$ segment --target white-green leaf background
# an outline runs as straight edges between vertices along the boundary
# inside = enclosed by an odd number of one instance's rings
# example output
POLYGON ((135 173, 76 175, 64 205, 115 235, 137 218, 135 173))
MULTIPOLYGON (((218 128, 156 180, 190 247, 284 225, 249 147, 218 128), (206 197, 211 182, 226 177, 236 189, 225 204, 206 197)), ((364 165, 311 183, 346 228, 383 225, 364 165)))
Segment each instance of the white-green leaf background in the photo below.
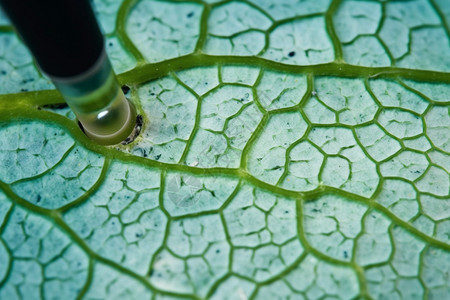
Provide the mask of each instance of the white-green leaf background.
POLYGON ((88 140, 79 130, 71 112, 59 104, 63 100, 37 68, 30 54, 16 36, 3 13, 0 18, 0 299, 439 299, 450 299, 450 207, 449 184, 450 162, 450 4, 449 0, 364 1, 296 0, 188 0, 184 1, 128 0, 94 0, 93 4, 106 39, 106 49, 121 83, 129 87, 128 97, 135 103, 144 120, 144 129, 136 141, 128 146, 102 147, 88 140))

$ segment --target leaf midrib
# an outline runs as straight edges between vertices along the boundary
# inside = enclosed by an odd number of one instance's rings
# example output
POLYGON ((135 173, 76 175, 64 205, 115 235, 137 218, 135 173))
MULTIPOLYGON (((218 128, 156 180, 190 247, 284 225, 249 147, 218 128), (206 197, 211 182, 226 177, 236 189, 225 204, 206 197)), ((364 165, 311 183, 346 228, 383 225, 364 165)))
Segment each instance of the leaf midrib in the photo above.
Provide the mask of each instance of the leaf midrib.
MULTIPOLYGON (((218 56, 195 53, 155 63, 150 63, 137 66, 133 69, 117 75, 120 84, 132 87, 143 83, 161 78, 171 73, 193 68, 220 65, 232 65, 252 67, 259 67, 265 70, 283 72, 293 74, 310 74, 314 76, 333 76, 351 78, 366 78, 373 79, 377 78, 394 79, 403 79, 419 81, 423 81, 431 83, 441 83, 450 84, 450 73, 446 72, 413 69, 394 67, 367 67, 335 62, 312 65, 292 65, 271 61, 263 58, 252 56, 218 56)), ((53 104, 62 103, 63 99, 57 90, 42 90, 40 91, 34 91, 0 95, 0 112, 9 109, 13 101, 16 106, 24 104, 39 106, 53 104)), ((441 104, 448 104, 444 102, 441 104)))

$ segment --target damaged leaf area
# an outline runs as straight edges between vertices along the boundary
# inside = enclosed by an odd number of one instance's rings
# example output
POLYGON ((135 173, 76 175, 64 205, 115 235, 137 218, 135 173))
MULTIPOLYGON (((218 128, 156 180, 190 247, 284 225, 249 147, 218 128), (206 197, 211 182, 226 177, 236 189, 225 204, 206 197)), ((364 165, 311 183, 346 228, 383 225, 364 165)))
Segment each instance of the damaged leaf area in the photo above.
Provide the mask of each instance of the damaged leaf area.
POLYGON ((106 40, 106 50, 121 83, 143 119, 142 133, 132 144, 112 147, 99 146, 86 138, 50 82, 41 75, 28 51, 14 33, 5 16, 0 16, 0 299, 416 299, 450 299, 450 28, 450 6, 447 0, 378 1, 210 0, 153 1, 149 0, 93 0, 93 5, 106 40))

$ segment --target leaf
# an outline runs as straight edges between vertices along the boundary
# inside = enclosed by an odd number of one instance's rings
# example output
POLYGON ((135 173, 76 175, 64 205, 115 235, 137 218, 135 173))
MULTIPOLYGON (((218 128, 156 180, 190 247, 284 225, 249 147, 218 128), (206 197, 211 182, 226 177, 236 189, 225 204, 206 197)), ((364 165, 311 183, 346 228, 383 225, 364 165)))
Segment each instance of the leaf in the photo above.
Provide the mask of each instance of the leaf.
POLYGON ((129 96, 144 119, 144 129, 136 141, 126 146, 102 147, 83 136, 53 85, 38 71, 29 53, 14 34, 6 18, 0 14, 0 259, 0 299, 290 299, 387 299, 446 299, 450 297, 450 105, 450 54, 449 37, 450 8, 445 0, 381 1, 278 1, 262 0, 222 1, 206 0, 164 1, 140 0, 108 1, 94 0, 94 7, 106 39, 106 49, 121 83, 130 88, 129 96))

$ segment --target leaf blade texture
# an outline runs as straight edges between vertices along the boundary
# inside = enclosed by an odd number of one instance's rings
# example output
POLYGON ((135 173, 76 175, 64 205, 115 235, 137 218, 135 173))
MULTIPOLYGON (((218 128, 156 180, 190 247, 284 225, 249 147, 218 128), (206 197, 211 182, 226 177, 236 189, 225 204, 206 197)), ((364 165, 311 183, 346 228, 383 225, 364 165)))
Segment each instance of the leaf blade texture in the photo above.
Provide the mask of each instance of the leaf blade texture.
POLYGON ((93 5, 105 38, 107 52, 121 84, 129 87, 128 97, 134 102, 145 123, 140 136, 131 145, 110 147, 96 146, 79 131, 72 113, 60 104, 63 100, 36 67, 29 53, 13 32, 6 17, 0 13, 0 255, 0 299, 402 299, 445 299, 450 297, 450 42, 450 5, 444 0, 385 1, 203 0, 182 1, 128 0, 120 1, 94 0, 93 5))

